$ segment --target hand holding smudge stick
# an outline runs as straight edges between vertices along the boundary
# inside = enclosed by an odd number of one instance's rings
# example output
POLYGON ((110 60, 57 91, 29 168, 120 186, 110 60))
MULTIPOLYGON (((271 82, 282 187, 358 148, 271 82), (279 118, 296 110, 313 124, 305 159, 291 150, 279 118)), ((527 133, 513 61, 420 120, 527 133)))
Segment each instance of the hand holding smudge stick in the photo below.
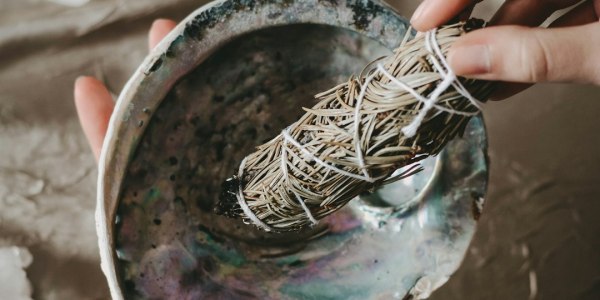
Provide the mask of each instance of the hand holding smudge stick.
POLYGON ((473 19, 468 21, 449 25, 408 40, 408 35, 393 55, 375 60, 366 67, 359 76, 351 77, 348 81, 315 96, 318 102, 314 107, 304 109, 306 113, 297 121, 272 140, 260 146, 242 161, 237 174, 223 183, 223 190, 214 212, 231 217, 238 217, 267 231, 292 231, 316 224, 319 220, 341 208, 358 195, 395 180, 409 176, 419 171, 418 161, 428 156, 438 154, 449 141, 462 133, 470 118, 480 113, 476 99, 486 99, 491 91, 491 83, 456 77, 448 67, 444 57, 454 41, 465 33, 483 26, 483 21, 473 19), (409 165, 405 173, 390 179, 393 171, 409 165))

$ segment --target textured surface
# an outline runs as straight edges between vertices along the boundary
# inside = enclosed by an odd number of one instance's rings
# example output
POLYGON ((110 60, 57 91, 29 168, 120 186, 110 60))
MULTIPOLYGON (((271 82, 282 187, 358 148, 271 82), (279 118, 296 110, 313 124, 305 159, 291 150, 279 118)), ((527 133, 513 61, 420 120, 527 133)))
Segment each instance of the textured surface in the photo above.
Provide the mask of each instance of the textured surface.
MULTIPOLYGON (((358 72, 370 59, 390 52, 380 44, 348 30, 316 25, 293 25, 267 29, 245 35, 224 46, 174 87, 153 114, 125 175, 119 204, 117 232, 118 269, 126 297, 142 298, 279 299, 374 299, 404 296, 417 281, 443 282, 458 265, 474 232, 473 205, 485 191, 487 172, 484 150, 486 146, 482 123, 475 121, 466 131, 465 138, 453 141, 441 158, 439 175, 425 192, 426 201, 417 209, 402 213, 378 205, 387 201, 407 201, 401 194, 419 189, 417 182, 427 181, 426 172, 408 180, 386 186, 386 196, 376 193, 363 202, 357 201, 345 210, 326 219, 315 229, 285 235, 265 233, 236 220, 215 215, 212 211, 223 181, 250 149, 275 135, 303 112, 299 107, 314 104, 313 94, 346 79, 350 74, 358 72)), ((155 71, 159 77, 172 75, 172 69, 165 65, 155 71)), ((106 173, 109 184, 114 173, 106 173)), ((133 121, 128 125, 138 129, 138 124, 133 121)), ((123 149, 126 156, 133 151, 123 149)), ((429 293, 430 287, 419 293, 429 293)))
POLYGON ((30 265, 32 261, 32 257, 27 249, 13 246, 11 247, 0 247, 0 269, 5 272, 0 272, 0 294, 7 299, 31 299, 32 290, 25 271, 24 269, 30 265))
MULTIPOLYGON (((95 75, 105 80, 116 94, 146 53, 146 31, 154 17, 182 18, 203 2, 186 0, 164 1, 138 1, 92 0, 84 6, 75 8, 37 0, 3 0, 0 4, 0 162, 0 244, 27 246, 35 259, 27 271, 34 287, 34 299, 105 299, 107 292, 99 267, 93 223, 96 168, 77 123, 72 104, 72 83, 78 74, 95 75)), ((485 111, 490 141, 492 173, 485 214, 481 218, 474 244, 461 269, 431 299, 528 299, 532 277, 537 283, 537 299, 598 299, 600 294, 600 224, 596 217, 600 208, 600 143, 596 137, 600 127, 597 117, 600 112, 599 88, 586 86, 540 85, 508 101, 488 104, 485 111)), ((409 16, 417 1, 393 1, 409 16)), ((480 13, 486 13, 500 1, 491 1, 480 13)))

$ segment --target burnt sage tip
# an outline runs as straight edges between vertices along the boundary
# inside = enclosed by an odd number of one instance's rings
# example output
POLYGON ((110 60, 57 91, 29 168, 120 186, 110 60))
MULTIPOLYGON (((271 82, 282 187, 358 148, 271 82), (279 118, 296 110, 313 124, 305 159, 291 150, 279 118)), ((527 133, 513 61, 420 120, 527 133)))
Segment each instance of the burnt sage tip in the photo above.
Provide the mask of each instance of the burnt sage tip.
POLYGON ((225 216, 231 218, 238 218, 241 216, 242 210, 238 202, 236 194, 239 188, 239 181, 235 175, 234 177, 226 179, 222 184, 221 188, 221 192, 219 196, 219 200, 215 206, 213 210, 216 214, 225 216))

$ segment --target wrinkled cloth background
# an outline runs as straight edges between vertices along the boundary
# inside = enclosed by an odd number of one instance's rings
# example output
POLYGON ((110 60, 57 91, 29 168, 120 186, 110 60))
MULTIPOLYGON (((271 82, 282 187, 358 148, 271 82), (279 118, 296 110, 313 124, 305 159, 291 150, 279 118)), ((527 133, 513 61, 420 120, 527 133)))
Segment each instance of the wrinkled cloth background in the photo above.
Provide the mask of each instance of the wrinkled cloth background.
MULTIPOLYGON (((116 95, 146 54, 146 33, 154 18, 163 17, 179 20, 203 4, 206 0, 0 0, 0 247, 15 245, 29 248, 34 260, 26 272, 34 288, 33 299, 108 299, 107 285, 100 270, 93 216, 96 185, 96 167, 78 123, 73 103, 72 86, 77 75, 93 75, 105 81, 111 91, 116 95)), ((447 284, 435 293, 432 299, 600 299, 600 167, 600 87, 574 85, 542 84, 506 101, 486 104, 484 113, 489 134, 492 169, 487 203, 477 234, 463 265, 447 284)), ((419 1, 390 0, 408 18, 419 1)), ((488 17, 501 1, 488 0, 475 11, 477 16, 488 17)))

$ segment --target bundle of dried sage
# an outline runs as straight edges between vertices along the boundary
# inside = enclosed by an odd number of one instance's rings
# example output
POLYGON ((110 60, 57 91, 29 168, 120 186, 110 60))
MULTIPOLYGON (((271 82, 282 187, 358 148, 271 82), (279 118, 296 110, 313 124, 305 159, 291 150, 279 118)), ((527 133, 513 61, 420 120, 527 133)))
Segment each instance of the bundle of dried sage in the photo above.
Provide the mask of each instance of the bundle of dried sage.
POLYGON ((238 173, 224 183, 220 201, 215 209, 217 213, 240 218, 267 231, 286 231, 297 230, 310 225, 341 208, 359 194, 400 178, 409 176, 419 171, 418 161, 428 156, 435 155, 454 137, 461 134, 470 118, 480 112, 476 99, 486 99, 491 91, 492 83, 456 77, 446 64, 445 55, 455 40, 465 33, 483 26, 483 21, 471 20, 446 26, 411 39, 407 36, 391 56, 378 59, 366 66, 360 75, 351 77, 348 81, 317 95, 318 104, 311 108, 305 108, 305 114, 272 140, 260 146, 241 162, 238 173), (394 178, 389 178, 395 170, 411 165, 406 172, 394 178))

